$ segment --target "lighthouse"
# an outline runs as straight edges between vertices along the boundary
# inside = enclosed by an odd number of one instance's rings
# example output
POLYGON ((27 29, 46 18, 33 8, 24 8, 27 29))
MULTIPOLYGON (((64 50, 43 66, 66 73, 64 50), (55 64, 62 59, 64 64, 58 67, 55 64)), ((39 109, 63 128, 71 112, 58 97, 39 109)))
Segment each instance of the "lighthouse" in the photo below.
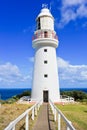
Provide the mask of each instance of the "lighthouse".
POLYGON ((50 98, 53 102, 57 102, 60 101, 59 81, 58 74, 58 69, 56 53, 56 49, 58 46, 58 42, 59 44, 58 38, 54 29, 54 18, 51 13, 49 9, 45 6, 44 6, 39 14, 36 19, 36 29, 34 33, 34 35, 32 41, 32 45, 35 50, 34 64, 33 77, 32 90, 32 94, 31 96, 32 100, 38 101, 38 100, 42 99, 44 103, 45 102, 49 102, 50 98))

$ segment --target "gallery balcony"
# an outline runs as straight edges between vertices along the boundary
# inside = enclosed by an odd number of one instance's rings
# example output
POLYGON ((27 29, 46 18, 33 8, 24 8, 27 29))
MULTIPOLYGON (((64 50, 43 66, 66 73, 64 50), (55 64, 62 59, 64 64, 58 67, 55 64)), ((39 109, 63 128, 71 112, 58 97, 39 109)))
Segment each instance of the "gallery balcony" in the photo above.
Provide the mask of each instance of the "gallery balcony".
POLYGON ((34 35, 32 38, 32 40, 33 40, 41 38, 47 38, 54 39, 58 40, 58 36, 54 33, 49 31, 43 31, 45 32, 41 31, 39 32, 38 32, 35 34, 34 35))
POLYGON ((55 49, 58 45, 58 38, 54 31, 53 32, 51 31, 37 31, 32 38, 33 47, 35 48, 39 46, 45 46, 43 45, 47 46, 46 45, 55 47, 55 49))

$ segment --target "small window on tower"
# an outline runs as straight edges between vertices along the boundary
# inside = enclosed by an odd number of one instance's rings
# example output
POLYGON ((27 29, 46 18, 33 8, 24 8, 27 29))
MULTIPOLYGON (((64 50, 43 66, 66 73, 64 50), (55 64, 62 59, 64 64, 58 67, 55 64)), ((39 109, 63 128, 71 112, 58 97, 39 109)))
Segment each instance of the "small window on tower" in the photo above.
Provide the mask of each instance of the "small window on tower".
POLYGON ((45 59, 44 64, 47 64, 47 60, 46 61, 45 59))
POLYGON ((46 74, 44 74, 44 77, 47 78, 49 76, 46 74))
POLYGON ((44 33, 44 37, 47 38, 48 38, 48 32, 46 30, 44 33))
POLYGON ((41 29, 40 22, 40 18, 38 18, 37 23, 37 28, 38 30, 41 29))
POLYGON ((47 49, 44 49, 44 52, 47 52, 47 49))

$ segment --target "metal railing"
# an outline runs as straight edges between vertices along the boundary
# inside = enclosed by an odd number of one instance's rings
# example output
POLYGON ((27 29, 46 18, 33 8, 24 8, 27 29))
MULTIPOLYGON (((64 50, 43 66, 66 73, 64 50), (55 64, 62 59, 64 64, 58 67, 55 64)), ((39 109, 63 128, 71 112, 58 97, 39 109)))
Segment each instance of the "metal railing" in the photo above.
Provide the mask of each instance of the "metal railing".
POLYGON ((60 95, 60 98, 61 102, 65 102, 68 103, 66 102, 70 103, 74 103, 74 98, 69 96, 64 95, 60 95))
POLYGON ((41 38, 49 38, 58 40, 58 38, 56 34, 52 32, 46 32, 46 33, 42 31, 40 32, 39 32, 35 34, 34 35, 32 38, 32 40, 35 40, 41 38))
POLYGON ((62 130, 61 127, 61 120, 62 118, 66 125, 66 130, 76 130, 72 124, 72 122, 67 119, 64 115, 54 104, 51 100, 49 102, 52 110, 53 112, 54 117, 54 121, 57 121, 58 123, 57 127, 58 125, 58 130, 62 130))
POLYGON ((18 124, 20 120, 21 121, 25 116, 25 130, 29 130, 29 114, 32 110, 32 116, 31 117, 33 121, 34 119, 34 118, 37 114, 37 112, 42 104, 42 100, 41 100, 38 102, 30 108, 28 109, 22 114, 8 125, 4 130, 15 130, 16 128, 17 122, 18 124))

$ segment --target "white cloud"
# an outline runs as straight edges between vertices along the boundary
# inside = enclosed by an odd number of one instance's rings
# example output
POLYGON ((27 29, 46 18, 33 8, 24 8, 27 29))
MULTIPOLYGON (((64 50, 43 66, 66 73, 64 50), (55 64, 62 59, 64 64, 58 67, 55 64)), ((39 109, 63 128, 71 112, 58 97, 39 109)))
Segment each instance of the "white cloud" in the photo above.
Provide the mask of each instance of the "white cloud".
POLYGON ((64 7, 72 6, 76 6, 81 4, 85 4, 86 2, 86 0, 62 0, 62 3, 64 7))
POLYGON ((73 21, 77 19, 77 18, 81 19, 82 18, 87 18, 87 0, 62 0, 62 5, 60 11, 61 17, 59 23, 57 25, 58 27, 62 27, 69 23, 71 21, 73 21))
POLYGON ((65 68, 69 66, 69 62, 62 59, 63 58, 58 57, 58 67, 61 68, 65 68))
POLYGON ((77 17, 82 17, 80 18, 84 17, 87 17, 87 6, 86 6, 84 4, 80 5, 80 6, 77 10, 77 17))
POLYGON ((74 84, 75 86, 75 83, 78 83, 78 85, 86 83, 87 85, 87 65, 72 65, 68 62, 59 57, 58 59, 59 73, 60 82, 64 82, 65 81, 70 84, 72 85, 73 82, 74 84))
POLYGON ((9 63, 3 64, 5 65, 0 65, 0 75, 4 76, 13 75, 18 75, 19 77, 20 73, 18 67, 16 65, 12 65, 12 64, 8 62, 9 63))
POLYGON ((74 10, 69 9, 65 11, 64 10, 60 11, 62 12, 62 15, 60 16, 62 16, 60 21, 58 25, 58 27, 62 27, 69 23, 71 20, 75 20, 76 18, 76 14, 72 11, 74 10))
POLYGON ((7 84, 5 85, 9 84, 16 83, 16 84, 21 82, 25 82, 30 79, 29 78, 29 77, 25 75, 25 76, 21 74, 21 73, 17 65, 14 65, 9 62, 7 63, 6 63, 2 65, 0 65, 0 83, 7 84))

